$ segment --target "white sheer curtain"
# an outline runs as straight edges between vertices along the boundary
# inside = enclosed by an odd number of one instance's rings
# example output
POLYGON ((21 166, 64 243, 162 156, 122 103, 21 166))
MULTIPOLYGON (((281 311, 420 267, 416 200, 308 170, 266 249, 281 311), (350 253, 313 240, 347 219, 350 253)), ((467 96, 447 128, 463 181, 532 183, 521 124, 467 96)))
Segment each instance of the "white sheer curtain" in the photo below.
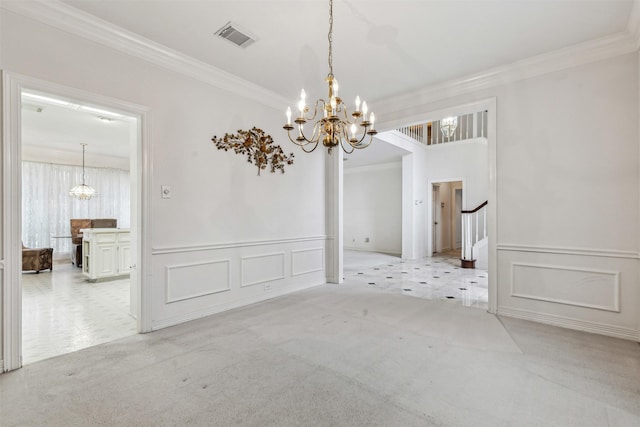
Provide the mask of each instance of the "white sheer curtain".
POLYGON ((85 167, 86 183, 96 189, 98 196, 88 200, 77 200, 69 195, 69 190, 82 182, 82 167, 74 166, 23 161, 22 166, 22 233, 23 243, 28 247, 54 247, 54 258, 70 255, 71 249, 71 238, 57 238, 54 236, 70 236, 70 218, 116 218, 119 228, 130 228, 130 176, 128 171, 118 169, 85 167))

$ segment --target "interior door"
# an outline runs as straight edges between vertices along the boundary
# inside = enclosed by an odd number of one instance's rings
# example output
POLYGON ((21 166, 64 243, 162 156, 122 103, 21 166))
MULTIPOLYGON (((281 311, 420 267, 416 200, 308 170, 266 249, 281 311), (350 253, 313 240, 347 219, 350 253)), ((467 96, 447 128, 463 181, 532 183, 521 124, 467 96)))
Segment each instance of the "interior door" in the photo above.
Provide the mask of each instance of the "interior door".
POLYGON ((455 226, 454 234, 455 238, 455 249, 460 249, 462 245, 462 221, 461 213, 462 207, 462 189, 455 189, 455 218, 454 222, 455 226))
POLYGON ((432 208, 433 212, 432 215, 433 221, 432 228, 433 226, 432 234, 433 238, 432 247, 432 253, 434 254, 440 251, 440 238, 441 240, 440 231, 441 214, 440 203, 440 188, 438 184, 433 184, 433 199, 432 208))

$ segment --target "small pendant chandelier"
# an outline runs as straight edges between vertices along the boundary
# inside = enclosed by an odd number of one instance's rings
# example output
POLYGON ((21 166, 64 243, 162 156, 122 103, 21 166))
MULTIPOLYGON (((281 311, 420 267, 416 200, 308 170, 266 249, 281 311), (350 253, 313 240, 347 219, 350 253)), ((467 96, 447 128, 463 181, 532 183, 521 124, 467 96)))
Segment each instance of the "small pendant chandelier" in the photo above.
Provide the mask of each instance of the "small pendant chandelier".
POLYGON ((329 31, 328 35, 329 47, 328 61, 329 73, 326 79, 329 91, 328 102, 322 99, 317 100, 312 114, 310 108, 306 104, 306 95, 303 88, 301 92, 301 98, 298 104, 299 115, 294 121, 298 129, 298 135, 294 140, 290 134, 294 127, 291 122, 291 107, 287 108, 287 124, 283 126, 292 142, 300 147, 306 152, 313 152, 321 141, 331 155, 332 148, 340 145, 348 155, 356 149, 360 149, 368 147, 377 133, 374 127, 375 116, 372 111, 368 117, 368 107, 366 101, 361 103, 360 98, 356 96, 355 105, 355 111, 351 113, 352 119, 350 119, 346 106, 338 95, 339 85, 333 74, 332 57, 333 7, 333 0, 329 1, 329 31), (304 124, 308 121, 314 121, 319 116, 323 116, 314 123, 310 137, 304 134, 304 124), (362 135, 358 134, 358 123, 362 130, 362 135))
POLYGON ((79 200, 88 200, 97 195, 97 193, 95 189, 85 183, 85 148, 87 144, 83 142, 82 147, 83 151, 82 160, 82 184, 74 187, 70 190, 69 194, 73 197, 79 200))
POLYGON ((444 118, 440 121, 440 128, 442 133, 444 137, 451 138, 454 134, 457 127, 458 122, 457 117, 453 116, 444 118))

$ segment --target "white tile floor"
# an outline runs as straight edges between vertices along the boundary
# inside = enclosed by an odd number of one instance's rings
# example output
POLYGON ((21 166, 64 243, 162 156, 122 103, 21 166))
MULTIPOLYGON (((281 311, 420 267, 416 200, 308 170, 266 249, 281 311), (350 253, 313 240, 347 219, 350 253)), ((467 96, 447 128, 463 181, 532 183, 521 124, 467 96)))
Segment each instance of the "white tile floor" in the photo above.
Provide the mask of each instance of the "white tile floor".
POLYGON ((460 269, 459 251, 452 251, 440 254, 433 257, 418 260, 406 261, 394 256, 376 253, 345 250, 344 255, 345 264, 344 269, 345 285, 363 285, 378 288, 390 293, 397 293, 422 298, 436 300, 446 300, 463 306, 484 309, 488 309, 488 274, 486 270, 478 269, 460 269))
POLYGON ((91 283, 86 281, 80 270, 72 265, 56 263, 53 272, 43 271, 38 274, 29 272, 22 275, 23 333, 23 364, 30 363, 136 334, 136 321, 129 313, 129 279, 91 283))

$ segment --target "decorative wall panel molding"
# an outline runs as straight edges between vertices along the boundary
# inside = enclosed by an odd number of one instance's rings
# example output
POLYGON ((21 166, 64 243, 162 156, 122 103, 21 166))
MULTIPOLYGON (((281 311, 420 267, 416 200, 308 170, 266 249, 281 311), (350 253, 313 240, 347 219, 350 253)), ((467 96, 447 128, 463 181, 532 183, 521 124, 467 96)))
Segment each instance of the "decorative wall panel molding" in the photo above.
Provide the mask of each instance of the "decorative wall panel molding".
POLYGON ((170 247, 156 247, 151 250, 153 255, 182 253, 202 251, 226 249, 246 247, 256 246, 273 245, 292 243, 316 241, 325 241, 328 236, 312 236, 310 237, 304 237, 283 239, 269 240, 249 241, 229 243, 198 245, 189 245, 170 247))
POLYGON ((245 287, 272 281, 285 279, 285 252, 278 252, 276 253, 264 254, 252 256, 246 256, 241 258, 241 287, 245 287))
POLYGON ((515 297, 601 310, 616 312, 620 312, 620 276, 619 272, 560 266, 533 264, 513 262, 511 266, 511 296, 515 297))
POLYGON ((230 290, 230 259, 224 259, 183 264, 166 265, 166 303, 168 304, 213 294, 230 290))
POLYGON ((291 264, 292 276, 297 276, 320 271, 324 271, 325 266, 324 259, 324 248, 318 247, 319 248, 314 248, 298 250, 291 250, 291 264))
POLYGON ((625 251, 594 248, 578 248, 564 247, 542 246, 511 244, 497 244, 497 251, 529 252, 540 253, 559 254, 600 257, 615 258, 640 259, 640 253, 633 251, 625 251))
POLYGON ((634 329, 594 322, 581 320, 563 316, 554 315, 507 307, 499 306, 497 313, 498 315, 522 319, 545 324, 609 336, 634 341, 640 341, 640 332, 634 329))

